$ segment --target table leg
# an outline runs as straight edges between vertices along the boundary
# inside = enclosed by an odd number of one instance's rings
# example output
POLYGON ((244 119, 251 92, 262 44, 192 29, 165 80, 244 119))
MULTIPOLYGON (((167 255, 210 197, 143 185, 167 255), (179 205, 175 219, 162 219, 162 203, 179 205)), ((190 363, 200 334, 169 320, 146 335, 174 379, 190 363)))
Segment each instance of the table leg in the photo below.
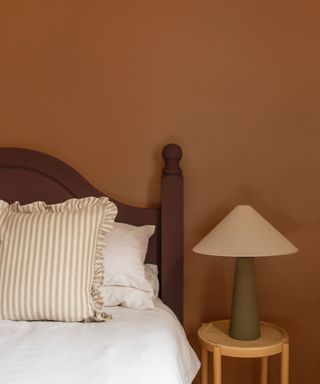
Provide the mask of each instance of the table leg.
POLYGON ((208 384, 208 352, 205 348, 201 348, 201 384, 208 384))
POLYGON ((262 357, 261 362, 261 369, 260 384, 267 384, 268 382, 268 357, 262 357))
POLYGON ((283 349, 281 355, 281 384, 289 384, 289 343, 284 343, 283 345, 283 349))
POLYGON ((216 384, 221 384, 221 351, 219 347, 214 347, 213 354, 213 383, 216 384))

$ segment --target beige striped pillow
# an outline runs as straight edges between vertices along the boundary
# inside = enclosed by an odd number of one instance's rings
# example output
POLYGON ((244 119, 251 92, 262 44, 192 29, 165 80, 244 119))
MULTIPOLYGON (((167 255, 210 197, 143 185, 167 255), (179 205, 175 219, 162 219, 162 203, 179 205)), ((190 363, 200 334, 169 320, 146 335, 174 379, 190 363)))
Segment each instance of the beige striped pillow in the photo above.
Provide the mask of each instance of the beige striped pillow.
POLYGON ((103 257, 102 250, 105 239, 105 234, 111 230, 117 211, 116 206, 105 197, 98 198, 89 197, 81 199, 72 199, 60 204, 47 205, 43 202, 37 202, 22 206, 17 202, 11 205, 0 199, 0 319, 28 320, 85 321, 95 320, 100 322, 108 317, 102 312, 103 302, 100 290, 103 284, 103 257))

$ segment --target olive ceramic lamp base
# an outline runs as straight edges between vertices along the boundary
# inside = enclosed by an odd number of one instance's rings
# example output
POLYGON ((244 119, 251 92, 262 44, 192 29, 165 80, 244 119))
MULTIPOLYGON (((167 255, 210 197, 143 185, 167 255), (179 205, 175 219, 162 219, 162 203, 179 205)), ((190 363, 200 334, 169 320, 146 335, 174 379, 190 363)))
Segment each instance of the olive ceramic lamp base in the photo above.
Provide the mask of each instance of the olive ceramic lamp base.
POLYGON ((233 291, 232 311, 231 316, 229 332, 230 337, 241 340, 254 340, 260 337, 260 326, 258 304, 257 298, 256 283, 254 265, 254 259, 251 257, 237 257, 233 291))

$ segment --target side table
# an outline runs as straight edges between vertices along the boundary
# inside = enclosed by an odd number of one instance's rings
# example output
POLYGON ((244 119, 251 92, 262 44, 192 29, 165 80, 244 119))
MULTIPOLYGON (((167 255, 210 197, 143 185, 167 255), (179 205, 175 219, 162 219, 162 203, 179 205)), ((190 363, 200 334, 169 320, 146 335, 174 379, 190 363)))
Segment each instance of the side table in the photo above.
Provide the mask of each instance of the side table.
POLYGON ((208 356, 209 352, 213 352, 213 384, 221 384, 221 360, 222 356, 245 358, 261 358, 261 369, 260 384, 267 384, 268 378, 268 356, 281 354, 281 384, 289 384, 289 340, 288 333, 283 329, 273 324, 261 322, 261 335, 257 340, 244 341, 231 338, 228 334, 229 324, 229 320, 221 320, 202 324, 198 331, 198 335, 201 348, 201 384, 208 384, 208 356))

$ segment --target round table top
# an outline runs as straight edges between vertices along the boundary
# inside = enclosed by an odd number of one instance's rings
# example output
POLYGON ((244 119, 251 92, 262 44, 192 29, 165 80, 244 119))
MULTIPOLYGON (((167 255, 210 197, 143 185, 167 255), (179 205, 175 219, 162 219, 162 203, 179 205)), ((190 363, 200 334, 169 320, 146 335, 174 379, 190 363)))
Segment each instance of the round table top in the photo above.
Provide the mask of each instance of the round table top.
POLYGON ((252 357, 267 356, 279 353, 282 351, 282 345, 289 340, 287 332, 282 328, 276 325, 264 322, 261 322, 261 336, 254 340, 247 341, 231 338, 228 333, 229 329, 229 320, 219 320, 213 322, 202 324, 198 331, 198 335, 201 346, 209 351, 213 351, 214 347, 219 347, 221 350, 221 354, 227 356, 252 357))

